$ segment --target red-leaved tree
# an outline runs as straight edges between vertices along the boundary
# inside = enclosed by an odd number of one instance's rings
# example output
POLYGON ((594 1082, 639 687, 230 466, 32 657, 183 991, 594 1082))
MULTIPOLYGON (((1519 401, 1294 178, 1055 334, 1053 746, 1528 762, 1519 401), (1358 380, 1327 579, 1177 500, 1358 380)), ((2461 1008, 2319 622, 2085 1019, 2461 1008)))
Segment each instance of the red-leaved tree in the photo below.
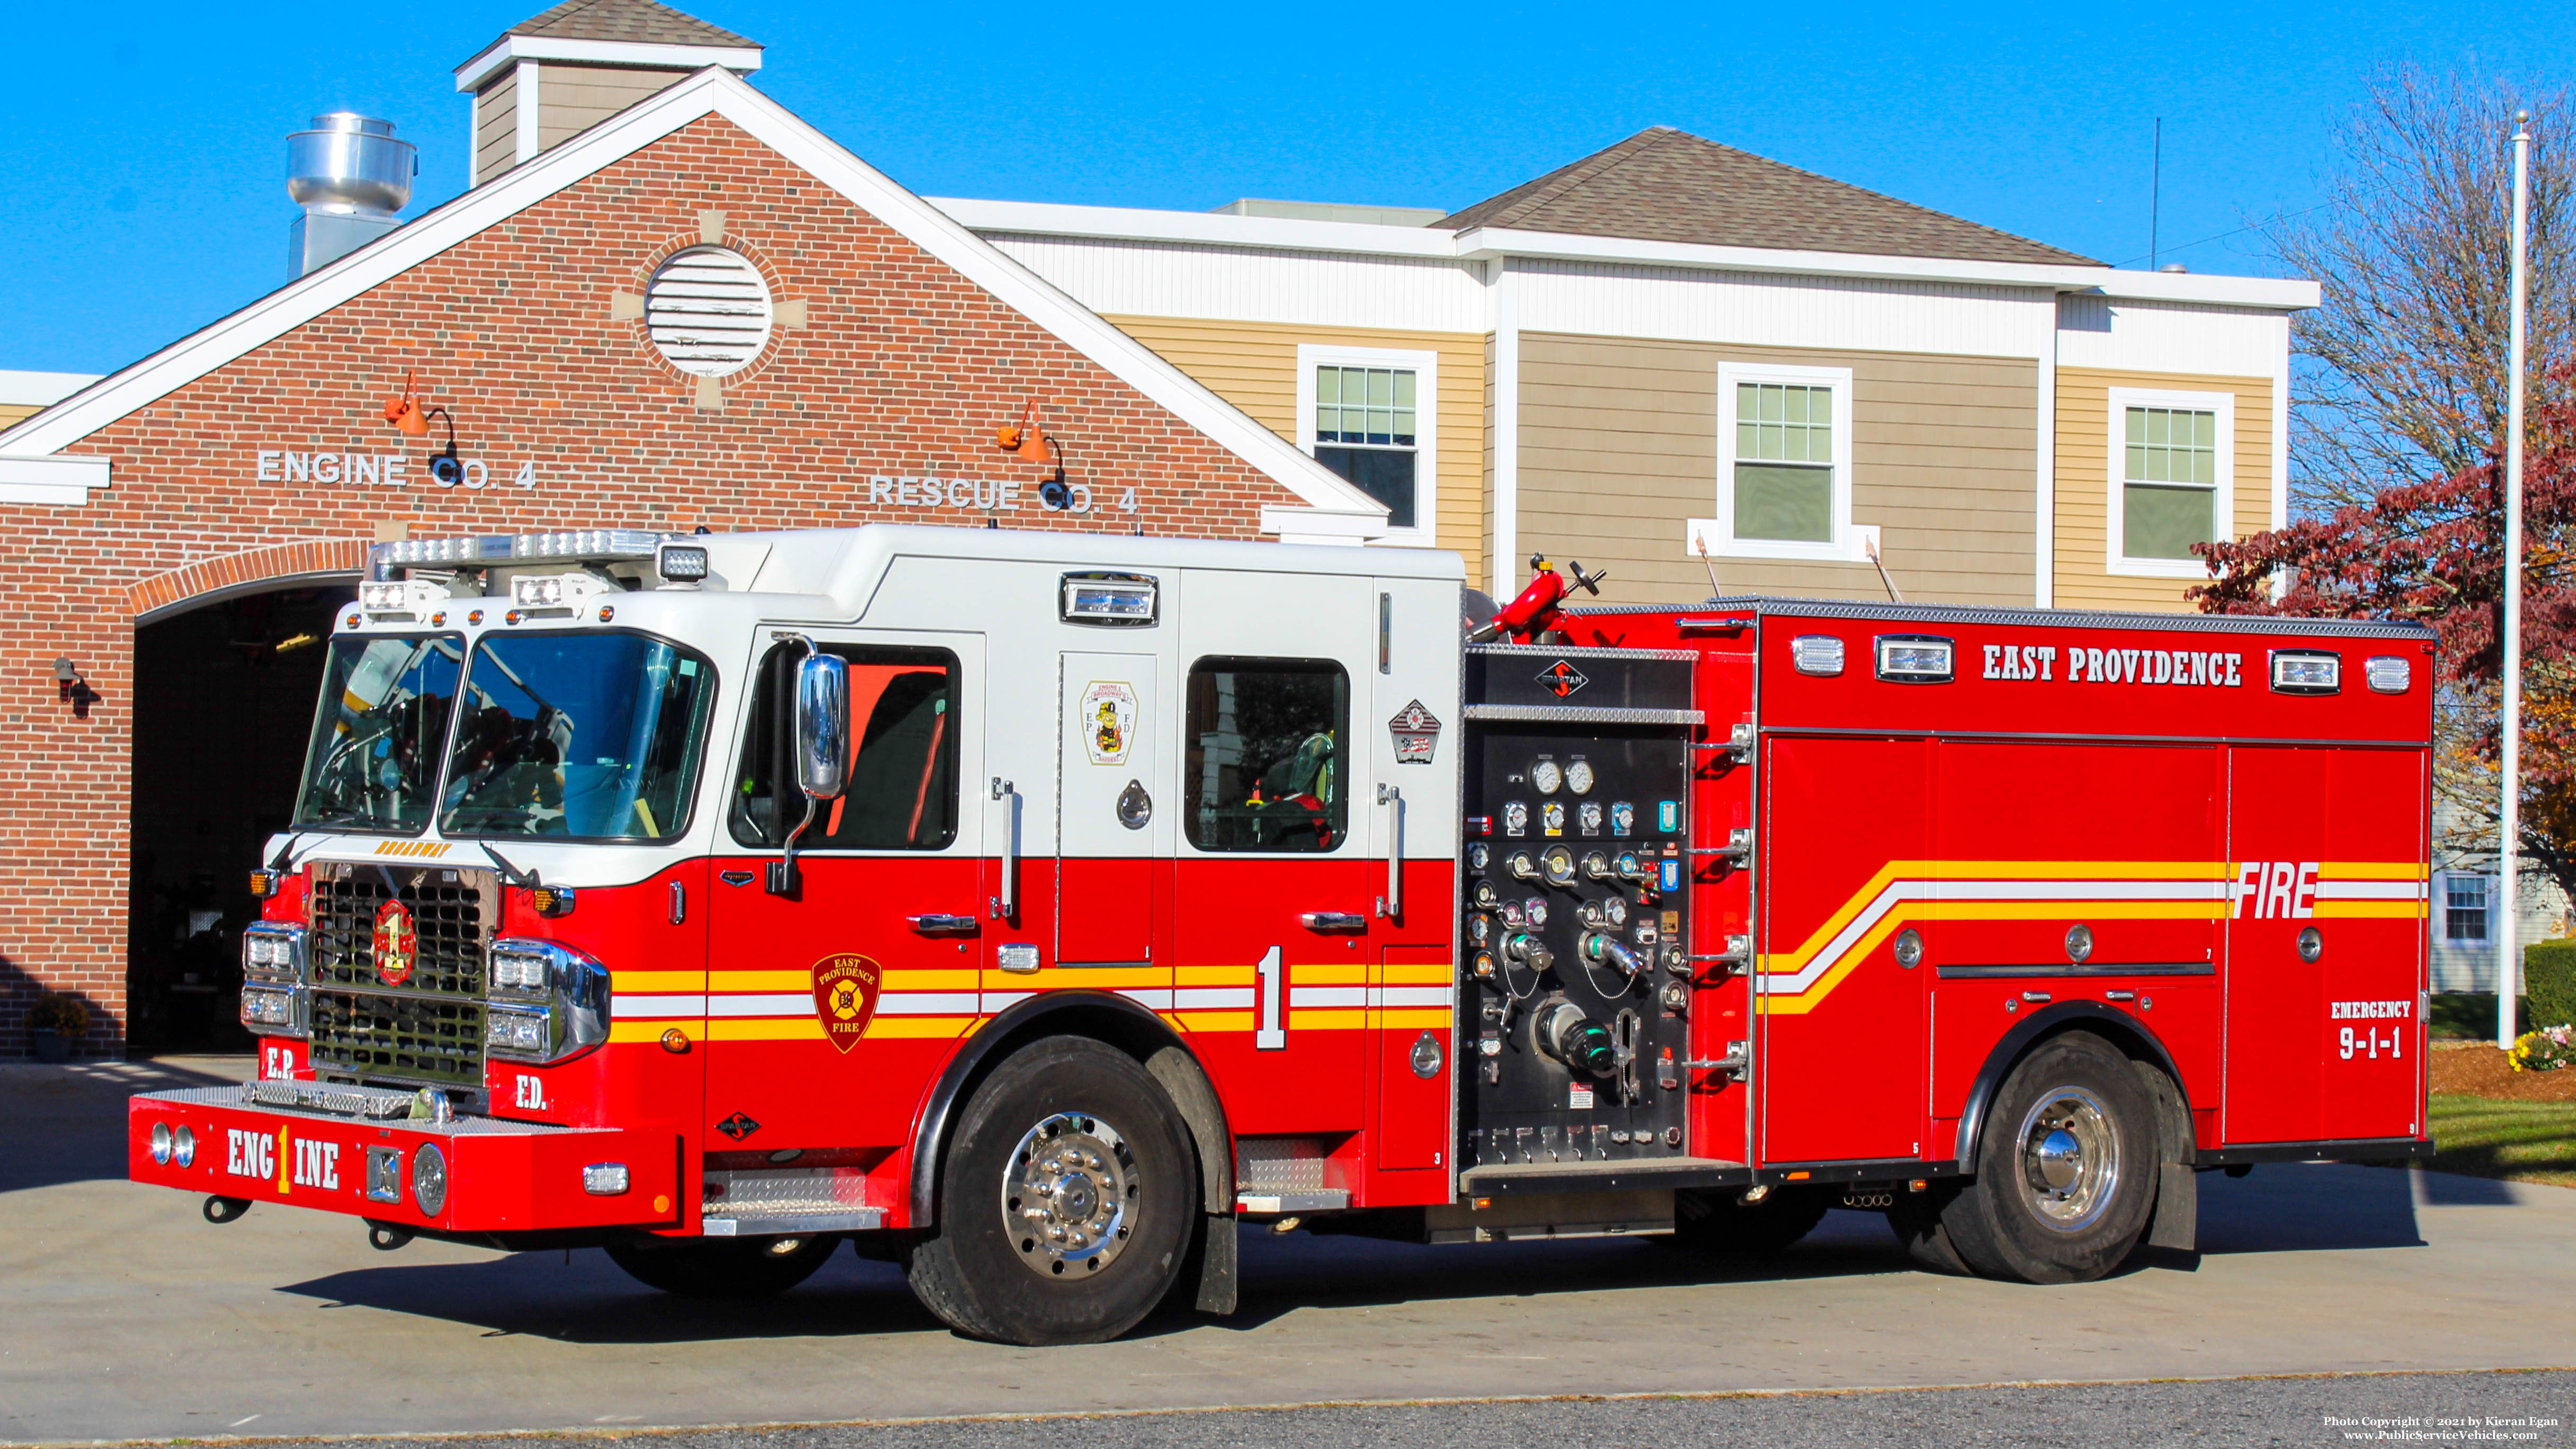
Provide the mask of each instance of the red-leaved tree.
MULTIPOLYGON (((2369 501, 2237 541, 2200 546, 2218 577, 2191 592, 2205 612, 2416 621, 2437 632, 2434 681, 2442 703, 2436 764, 2437 784, 2467 823, 2451 844, 2492 850, 2496 821, 2497 696, 2501 672, 2504 467, 2493 455, 2440 480, 2390 487, 2369 501), (2273 597, 2277 578, 2287 578, 2287 590, 2273 597)), ((2576 894, 2576 615, 2576 402, 2567 401, 2576 366, 2561 364, 2539 394, 2554 399, 2530 415, 2524 482, 2525 556, 2522 632, 2525 653, 2522 854, 2576 894)))

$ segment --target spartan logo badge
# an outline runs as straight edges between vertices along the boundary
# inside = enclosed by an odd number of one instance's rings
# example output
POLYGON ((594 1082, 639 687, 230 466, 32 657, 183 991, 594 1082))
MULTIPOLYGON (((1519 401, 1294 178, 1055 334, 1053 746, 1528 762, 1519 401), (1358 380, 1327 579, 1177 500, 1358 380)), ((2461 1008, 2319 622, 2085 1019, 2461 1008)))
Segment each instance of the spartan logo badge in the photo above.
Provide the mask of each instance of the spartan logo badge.
POLYGON ((1567 698, 1587 685, 1589 679, 1567 661, 1560 659, 1536 676, 1536 682, 1549 693, 1560 699, 1567 698))
POLYGON ((411 911, 398 899, 388 899, 378 909, 373 932, 373 942, 376 971, 380 981, 387 986, 401 986, 412 976, 417 956, 417 936, 411 911))
POLYGON ((813 967, 814 990, 818 1014, 826 1039, 838 1050, 846 1054, 861 1040, 876 1008, 882 972, 877 962, 860 954, 842 953, 826 957, 813 967))

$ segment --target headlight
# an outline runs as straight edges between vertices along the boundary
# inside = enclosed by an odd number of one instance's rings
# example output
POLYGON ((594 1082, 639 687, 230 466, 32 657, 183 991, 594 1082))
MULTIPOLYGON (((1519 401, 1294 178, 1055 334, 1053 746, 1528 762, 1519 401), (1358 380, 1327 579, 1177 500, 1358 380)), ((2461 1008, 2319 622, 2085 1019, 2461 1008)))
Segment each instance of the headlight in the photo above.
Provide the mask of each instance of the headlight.
POLYGON ((245 928, 242 945, 244 969, 251 976, 288 983, 304 980, 306 932, 302 927, 262 922, 245 928))
POLYGON ((541 1061, 549 1054, 550 1016, 544 1009, 492 1007, 486 1013, 486 1046, 493 1054, 541 1061))
POLYGON ((168 1123, 155 1123, 151 1129, 149 1139, 149 1149, 152 1160, 158 1165, 166 1165, 171 1159, 173 1148, 173 1134, 168 1123))
POLYGON ((246 1027, 291 1030, 297 1025, 295 994, 289 989, 245 985, 240 995, 240 1020, 246 1027))
POLYGON ((601 1196, 622 1195, 629 1191, 631 1178, 628 1166, 622 1163, 589 1164, 582 1169, 583 1188, 586 1194, 601 1196))
POLYGON ((414 1152, 411 1175, 413 1196, 416 1204, 424 1216, 436 1217, 443 1210, 448 1188, 447 1166, 441 1149, 434 1143, 424 1143, 414 1152))
POLYGON ((192 1165, 196 1147, 196 1140, 191 1129, 183 1124, 177 1128, 174 1134, 174 1159, 177 1166, 184 1169, 192 1165))
POLYGON ((491 959, 491 982, 495 989, 540 994, 547 990, 550 984, 549 962, 545 956, 529 953, 496 951, 491 959))

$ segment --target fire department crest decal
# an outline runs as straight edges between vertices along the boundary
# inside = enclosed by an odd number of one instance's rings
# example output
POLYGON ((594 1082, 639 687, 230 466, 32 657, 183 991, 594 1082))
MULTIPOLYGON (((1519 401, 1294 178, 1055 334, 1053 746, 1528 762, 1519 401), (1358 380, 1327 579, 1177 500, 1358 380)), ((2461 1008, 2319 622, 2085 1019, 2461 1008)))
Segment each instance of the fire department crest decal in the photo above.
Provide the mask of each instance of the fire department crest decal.
POLYGON ((1092 765, 1124 765, 1129 758, 1138 716, 1138 697, 1132 685, 1117 681, 1094 681, 1088 685, 1081 697, 1079 724, 1087 757, 1092 765))
POLYGON ((1389 721, 1395 759, 1398 764, 1432 764, 1442 723, 1416 698, 1389 721))
POLYGON ((848 1052, 861 1040, 877 1006, 882 968, 870 958, 850 953, 831 955, 816 963, 813 969, 814 991, 818 1014, 826 1039, 840 1052, 848 1052))
POLYGON ((417 938, 412 912, 398 899, 388 899, 379 907, 374 924, 373 943, 377 977, 386 986, 401 986, 412 977, 417 958, 417 938))

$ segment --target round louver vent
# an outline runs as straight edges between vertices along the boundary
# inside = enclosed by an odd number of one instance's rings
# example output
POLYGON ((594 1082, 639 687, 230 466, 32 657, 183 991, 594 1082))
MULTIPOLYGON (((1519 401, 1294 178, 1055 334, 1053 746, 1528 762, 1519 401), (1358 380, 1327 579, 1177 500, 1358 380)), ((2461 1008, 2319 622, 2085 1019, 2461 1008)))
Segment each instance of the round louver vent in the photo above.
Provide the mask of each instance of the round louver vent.
POLYGON ((644 305, 651 338, 662 355, 683 372, 718 378, 740 370, 758 356, 772 333, 773 309, 769 290, 759 270, 744 256, 722 247, 702 246, 681 251, 664 262, 647 285, 644 305))

